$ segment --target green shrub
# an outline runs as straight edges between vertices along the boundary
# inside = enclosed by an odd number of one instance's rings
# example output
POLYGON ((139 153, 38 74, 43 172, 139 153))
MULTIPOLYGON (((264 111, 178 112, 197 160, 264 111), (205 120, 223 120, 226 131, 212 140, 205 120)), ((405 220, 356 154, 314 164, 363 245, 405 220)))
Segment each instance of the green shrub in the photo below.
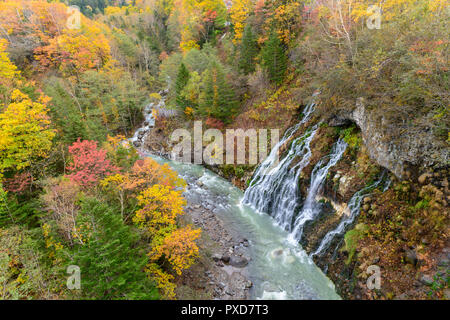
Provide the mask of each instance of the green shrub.
POLYGON ((356 251, 357 246, 360 239, 362 239, 365 235, 367 233, 368 229, 367 225, 360 223, 362 224, 355 225, 357 226, 353 229, 345 233, 344 240, 345 246, 341 249, 348 253, 348 259, 346 260, 346 264, 350 264, 356 251))

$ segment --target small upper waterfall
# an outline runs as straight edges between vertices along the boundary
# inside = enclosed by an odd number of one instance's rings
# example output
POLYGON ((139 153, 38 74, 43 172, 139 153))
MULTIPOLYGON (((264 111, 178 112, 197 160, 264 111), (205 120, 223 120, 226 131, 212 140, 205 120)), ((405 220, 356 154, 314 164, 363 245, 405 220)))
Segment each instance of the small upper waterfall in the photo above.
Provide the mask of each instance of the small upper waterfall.
POLYGON ((330 155, 323 157, 315 166, 312 172, 310 185, 308 190, 308 194, 302 208, 301 212, 298 214, 294 223, 294 227, 289 237, 290 241, 299 241, 301 238, 305 222, 312 220, 316 217, 319 212, 320 208, 316 200, 316 196, 321 192, 322 187, 330 168, 334 166, 341 158, 347 147, 347 144, 340 138, 333 146, 330 155), (329 159, 325 166, 324 164, 328 157, 329 159))

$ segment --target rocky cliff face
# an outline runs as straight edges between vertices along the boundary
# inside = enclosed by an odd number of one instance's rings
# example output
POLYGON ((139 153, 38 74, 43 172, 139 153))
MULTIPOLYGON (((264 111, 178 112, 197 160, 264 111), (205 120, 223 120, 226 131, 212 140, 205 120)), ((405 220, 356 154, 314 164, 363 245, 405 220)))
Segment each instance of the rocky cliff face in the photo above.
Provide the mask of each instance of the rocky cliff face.
POLYGON ((363 98, 357 100, 356 106, 353 110, 345 109, 338 109, 328 118, 330 126, 339 126, 353 121, 360 128, 364 142, 372 159, 395 174, 400 179, 407 177, 413 172, 418 173, 432 167, 436 169, 443 168, 448 165, 449 159, 449 147, 447 142, 437 138, 429 127, 421 126, 414 124, 414 114, 404 115, 400 113, 398 115, 386 117, 367 106, 363 98), (420 170, 411 170, 411 169, 420 167, 420 170))

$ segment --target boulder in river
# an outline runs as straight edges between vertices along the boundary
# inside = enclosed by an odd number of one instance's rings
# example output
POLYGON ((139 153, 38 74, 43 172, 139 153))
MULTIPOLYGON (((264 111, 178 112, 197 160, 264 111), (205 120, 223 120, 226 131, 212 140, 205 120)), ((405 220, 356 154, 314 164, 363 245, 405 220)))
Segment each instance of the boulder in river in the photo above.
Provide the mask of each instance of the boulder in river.
POLYGON ((242 268, 248 265, 249 262, 247 258, 238 256, 231 256, 229 262, 230 265, 238 268, 242 268))
POLYGON ((419 281, 425 285, 429 285, 428 286, 432 284, 433 282, 433 278, 431 276, 422 274, 419 280, 419 281))

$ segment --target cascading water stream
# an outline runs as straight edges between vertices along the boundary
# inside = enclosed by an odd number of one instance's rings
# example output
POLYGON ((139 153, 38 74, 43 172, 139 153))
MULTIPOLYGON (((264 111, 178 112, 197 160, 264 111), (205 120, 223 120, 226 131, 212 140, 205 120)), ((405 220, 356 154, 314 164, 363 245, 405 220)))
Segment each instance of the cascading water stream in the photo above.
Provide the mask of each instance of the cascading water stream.
POLYGON ((281 188, 276 188, 278 195, 273 202, 271 209, 272 215, 276 222, 287 231, 291 231, 292 221, 293 217, 298 208, 300 200, 299 182, 299 177, 303 169, 309 164, 312 152, 311 153, 310 144, 317 131, 317 125, 315 125, 302 136, 292 142, 292 146, 287 157, 291 157, 291 160, 284 166, 287 167, 288 173, 283 180, 279 180, 278 183, 281 184, 281 188), (302 159, 290 169, 289 169, 294 159, 298 158, 302 159))
MULTIPOLYGON (((135 132, 133 136, 130 140, 133 145, 137 147, 141 146, 145 140, 145 138, 149 131, 154 127, 155 123, 155 118, 153 113, 153 109, 155 105, 155 103, 151 102, 145 106, 143 111, 144 117, 144 122, 142 126, 138 129, 135 132)), ((165 98, 164 100, 163 96, 157 105, 159 107, 163 106, 165 103, 165 98)))
POLYGON ((341 158, 347 147, 347 143, 340 138, 333 146, 331 154, 321 159, 315 166, 311 175, 311 182, 308 190, 308 194, 303 205, 302 209, 297 216, 295 221, 293 230, 289 236, 289 241, 296 242, 300 241, 303 231, 304 224, 308 221, 313 220, 320 213, 320 207, 316 201, 316 197, 321 191, 324 182, 330 168, 334 166, 341 158), (327 158, 329 159, 325 166, 324 164, 327 158))
POLYGON ((286 143, 301 126, 309 120, 311 114, 314 110, 314 103, 310 103, 304 110, 304 117, 299 123, 287 130, 280 142, 274 147, 267 158, 257 169, 244 195, 243 204, 250 206, 261 213, 267 213, 272 216, 278 225, 290 232, 289 240, 296 243, 300 240, 305 222, 314 219, 320 211, 320 207, 315 200, 322 187, 328 172, 341 158, 347 146, 343 140, 339 140, 334 144, 331 154, 323 158, 315 165, 311 177, 311 181, 307 196, 300 211, 293 222, 295 215, 299 209, 301 201, 298 183, 299 177, 302 171, 309 163, 311 156, 310 144, 318 128, 317 124, 310 128, 300 137, 293 141, 285 157, 277 164, 279 148, 286 143), (301 160, 293 165, 295 159, 301 160))
POLYGON ((266 212, 270 213, 280 226, 289 231, 291 226, 292 219, 292 215, 299 203, 298 184, 298 179, 302 170, 309 162, 311 155, 310 144, 317 130, 317 125, 315 125, 303 135, 292 141, 291 146, 287 154, 278 165, 275 170, 272 170, 264 176, 256 175, 256 179, 261 178, 255 185, 251 184, 244 196, 244 203, 251 206, 260 212, 266 212), (292 165, 295 159, 301 159, 297 164, 292 165))
POLYGON ((305 106, 304 116, 300 122, 288 129, 279 143, 273 148, 268 156, 257 169, 249 186, 244 195, 243 203, 250 206, 259 212, 274 213, 273 217, 278 224, 286 230, 290 231, 293 214, 297 208, 299 202, 298 179, 302 169, 308 165, 311 155, 310 144, 317 130, 317 124, 309 129, 300 137, 293 140, 286 156, 278 164, 279 149, 283 145, 294 135, 301 126, 309 120, 311 115, 314 110, 315 103, 313 102, 305 106), (300 159, 299 163, 292 165, 294 159, 300 159))
POLYGON ((295 125, 287 129, 284 135, 280 141, 274 146, 268 156, 258 167, 255 172, 249 188, 247 190, 244 197, 244 201, 248 204, 252 203, 255 208, 260 211, 264 211, 259 209, 260 205, 254 203, 254 201, 258 201, 257 199, 253 199, 255 195, 260 193, 264 190, 262 187, 268 184, 271 179, 272 174, 276 173, 281 165, 279 163, 277 166, 278 161, 279 151, 280 147, 285 144, 300 127, 309 120, 311 115, 314 111, 315 103, 313 102, 306 106, 304 112, 303 110, 304 115, 301 121, 295 125))
POLYGON ((314 252, 310 254, 311 257, 316 256, 320 256, 323 252, 329 248, 333 240, 338 236, 342 236, 345 232, 348 226, 349 226, 354 222, 360 211, 361 203, 364 197, 368 195, 368 193, 380 185, 386 175, 384 171, 379 180, 368 186, 358 191, 353 195, 348 204, 350 215, 343 218, 335 229, 327 233, 322 240, 318 248, 314 252))

